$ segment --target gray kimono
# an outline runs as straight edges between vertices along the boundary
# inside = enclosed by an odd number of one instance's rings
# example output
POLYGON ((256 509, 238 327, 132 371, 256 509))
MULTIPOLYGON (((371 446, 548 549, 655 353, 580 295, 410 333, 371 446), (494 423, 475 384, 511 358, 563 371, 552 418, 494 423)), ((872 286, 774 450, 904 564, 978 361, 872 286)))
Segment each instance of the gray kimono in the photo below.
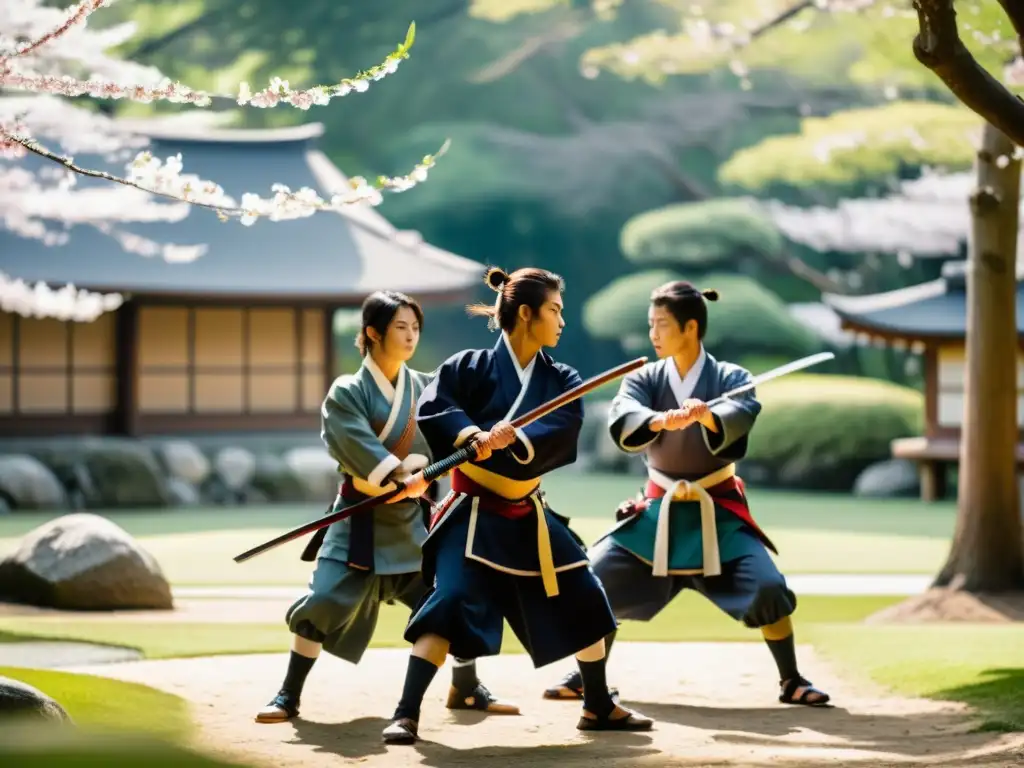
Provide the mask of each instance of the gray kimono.
MULTIPOLYGON (((416 401, 430 379, 430 375, 410 370, 403 365, 395 387, 390 383, 368 355, 357 373, 338 377, 322 404, 322 438, 332 456, 338 461, 339 471, 351 477, 355 490, 364 495, 378 495, 394 487, 384 479, 401 464, 412 473, 431 463, 430 448, 415 424, 416 401)), ((417 500, 404 500, 396 503, 379 505, 367 513, 373 520, 373 571, 379 575, 419 572, 421 565, 421 549, 426 533, 422 508, 417 500)), ((353 517, 330 526, 319 557, 349 562, 353 517)), ((334 509, 342 509, 347 504, 339 493, 334 509)))
POLYGON ((624 379, 609 414, 609 430, 618 447, 627 452, 644 451, 649 476, 642 513, 625 520, 605 535, 652 566, 654 575, 664 576, 669 574, 714 576, 721 573, 721 564, 745 555, 756 539, 736 533, 749 527, 767 547, 774 549, 750 516, 741 484, 735 476, 734 463, 746 455, 748 436, 761 407, 752 390, 711 408, 718 431, 714 432, 699 423, 682 430, 654 433, 647 427, 655 414, 680 407, 683 401, 691 397, 706 402, 752 381, 749 372, 737 365, 718 361, 702 349, 699 359, 683 377, 670 357, 647 365, 624 379), (662 514, 663 497, 674 499, 662 514))

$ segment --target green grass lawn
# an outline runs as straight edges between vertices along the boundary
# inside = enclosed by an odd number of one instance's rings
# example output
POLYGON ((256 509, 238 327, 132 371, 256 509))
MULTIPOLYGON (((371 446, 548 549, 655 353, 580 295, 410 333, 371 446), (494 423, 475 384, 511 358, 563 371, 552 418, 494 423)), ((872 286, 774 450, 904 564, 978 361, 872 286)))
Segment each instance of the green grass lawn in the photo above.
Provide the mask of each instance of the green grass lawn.
POLYGON ((890 689, 905 694, 966 703, 977 708, 984 717, 982 730, 1024 731, 1024 624, 997 625, 866 625, 854 626, 822 623, 808 626, 805 636, 820 654, 836 663, 842 671, 854 678, 865 675, 890 689))
MULTIPOLYGON (((750 495, 754 515, 780 548, 779 566, 787 573, 933 573, 939 568, 947 552, 955 511, 953 503, 925 504, 913 499, 865 500, 846 495, 797 493, 752 489, 750 495)), ((299 585, 307 581, 310 567, 298 558, 305 541, 293 542, 239 565, 231 557, 294 526, 323 514, 319 505, 284 505, 280 506, 176 510, 112 511, 106 515, 137 537, 158 560, 172 583, 179 585, 299 585)), ((556 510, 571 517, 575 529, 590 543, 612 524, 615 504, 636 492, 641 479, 619 475, 557 472, 544 480, 549 497, 556 510)), ((0 517, 0 555, 13 548, 22 534, 54 516, 51 512, 0 517)))
POLYGON ((187 704, 182 698, 141 685, 95 676, 47 670, 28 669, 13 667, 0 667, 0 675, 15 679, 37 688, 58 701, 77 724, 83 726, 122 730, 175 740, 188 734, 192 726, 187 704))

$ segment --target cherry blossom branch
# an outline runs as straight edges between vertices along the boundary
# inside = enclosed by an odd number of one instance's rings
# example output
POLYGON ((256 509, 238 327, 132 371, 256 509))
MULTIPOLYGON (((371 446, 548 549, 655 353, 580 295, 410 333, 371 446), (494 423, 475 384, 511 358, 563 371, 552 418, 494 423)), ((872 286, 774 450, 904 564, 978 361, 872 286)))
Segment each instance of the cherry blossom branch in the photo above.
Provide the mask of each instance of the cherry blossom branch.
POLYGON ((71 158, 58 155, 27 136, 0 131, 0 150, 30 152, 62 166, 72 173, 124 185, 158 196, 176 200, 215 211, 220 219, 237 218, 244 225, 249 226, 262 217, 275 221, 306 217, 322 211, 339 211, 348 205, 366 202, 375 207, 383 201, 382 191, 403 192, 426 180, 429 171, 448 150, 451 142, 446 140, 437 153, 427 156, 406 175, 397 177, 378 176, 372 184, 360 176, 349 178, 350 194, 334 194, 329 201, 322 199, 314 189, 304 187, 294 192, 281 183, 273 185, 274 198, 263 198, 251 193, 243 193, 240 205, 217 184, 191 174, 181 175, 183 167, 180 154, 162 161, 147 152, 141 152, 127 166, 128 178, 77 166, 71 158))
MULTIPOLYGON (((71 8, 64 23, 33 41, 19 45, 15 51, 13 56, 24 56, 32 53, 68 32, 71 28, 84 21, 94 12, 106 4, 110 0, 82 0, 79 4, 71 8)), ((1 61, 8 57, 0 57, 1 61)))
MULTIPOLYGON (((960 39, 953 0, 914 0, 914 7, 918 14, 919 32, 913 41, 913 51, 918 61, 936 74, 963 104, 990 123, 1018 145, 1024 145, 1024 101, 1012 93, 978 63, 960 39)), ((1010 17, 1016 26, 1020 18, 1010 17)))
MULTIPOLYGON (((366 92, 371 82, 380 80, 396 71, 402 60, 409 58, 409 52, 415 40, 415 23, 411 23, 405 39, 383 62, 332 85, 319 85, 303 90, 292 90, 288 81, 274 77, 267 88, 253 93, 246 82, 240 83, 238 97, 194 90, 178 82, 166 81, 157 87, 137 86, 124 86, 114 82, 97 79, 81 80, 66 76, 59 77, 14 71, 10 59, 0 58, 0 87, 72 97, 87 95, 99 99, 124 99, 145 103, 160 101, 192 104, 199 107, 209 106, 214 98, 233 99, 240 105, 249 105, 259 108, 272 108, 283 102, 304 111, 313 106, 324 106, 332 100, 357 92, 366 92)), ((88 2, 101 3, 107 0, 86 0, 88 2)))

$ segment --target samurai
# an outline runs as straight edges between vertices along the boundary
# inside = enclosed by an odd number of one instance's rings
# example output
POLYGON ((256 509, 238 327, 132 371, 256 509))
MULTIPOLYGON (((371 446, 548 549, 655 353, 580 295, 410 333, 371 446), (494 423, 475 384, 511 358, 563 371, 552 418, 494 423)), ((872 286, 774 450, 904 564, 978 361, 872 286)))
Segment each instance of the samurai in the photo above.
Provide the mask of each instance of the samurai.
MULTIPOLYGON (((648 481, 638 499, 625 501, 616 512, 619 522, 594 544, 589 553, 593 569, 604 585, 616 618, 649 622, 684 589, 694 589, 735 620, 760 631, 776 663, 780 680, 780 703, 825 707, 831 698, 804 677, 797 666, 792 618, 798 601, 768 552, 777 553, 774 545, 751 516, 743 482, 736 472, 736 463, 746 455, 749 437, 762 407, 753 388, 710 407, 708 402, 752 382, 751 374, 740 366, 715 359, 702 345, 708 322, 707 301, 718 301, 716 290, 700 291, 686 281, 672 281, 653 290, 648 313, 650 339, 658 359, 624 378, 609 412, 608 427, 615 443, 626 453, 644 452, 648 481)), ((574 670, 543 694, 548 699, 578 699, 583 697, 581 676, 574 670)), ((606 637, 606 647, 611 648, 615 632, 606 637)))
MULTIPOLYGON (((405 365, 416 351, 424 318, 418 302, 399 292, 373 292, 362 304, 362 326, 355 343, 363 358, 358 372, 335 379, 321 407, 321 438, 343 477, 332 512, 405 485, 403 490, 390 501, 319 530, 307 547, 302 559, 317 562, 305 594, 288 609, 285 619, 293 636, 288 666, 281 689, 256 716, 257 723, 278 723, 297 717, 304 683, 322 649, 355 665, 361 660, 376 627, 381 603, 399 602, 413 609, 427 590, 421 574, 421 548, 427 536, 426 515, 420 499, 429 488, 421 470, 430 463, 430 447, 415 423, 415 404, 431 377, 405 365)), ((451 709, 472 709, 505 714, 519 714, 517 706, 497 700, 478 679, 474 659, 455 658, 447 705, 451 709)))
POLYGON ((505 619, 537 668, 575 654, 580 671, 583 706, 577 729, 630 731, 651 729, 654 721, 615 703, 605 681, 604 638, 617 627, 605 590, 590 568, 584 545, 568 526, 568 519, 551 510, 541 486, 544 474, 575 461, 584 408, 578 399, 521 428, 514 428, 513 419, 583 383, 576 370, 551 358, 542 348, 555 348, 564 327, 561 277, 544 270, 526 267, 510 274, 490 268, 485 281, 497 294, 494 305, 469 306, 470 314, 490 317, 489 327, 502 333, 493 348, 462 351, 447 359, 420 397, 416 421, 434 455, 441 456, 471 444, 475 458, 451 472, 451 490, 436 510, 423 549, 423 573, 431 588, 411 616, 404 637, 413 644, 402 694, 382 740, 389 744, 413 744, 417 739, 423 697, 447 653, 471 659, 500 653, 505 619))

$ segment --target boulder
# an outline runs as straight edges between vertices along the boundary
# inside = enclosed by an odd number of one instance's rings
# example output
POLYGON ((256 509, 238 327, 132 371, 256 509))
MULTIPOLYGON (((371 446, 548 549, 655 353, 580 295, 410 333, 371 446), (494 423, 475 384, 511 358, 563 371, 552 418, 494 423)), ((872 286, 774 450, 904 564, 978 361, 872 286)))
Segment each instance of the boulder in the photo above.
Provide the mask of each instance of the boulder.
POLYGON ((919 495, 920 490, 919 475, 915 463, 901 459, 893 459, 873 464, 856 477, 853 491, 855 496, 868 497, 913 497, 919 495))
POLYGON ((256 462, 254 474, 250 484, 250 490, 254 489, 262 493, 269 501, 277 503, 298 502, 308 501, 306 486, 302 479, 291 469, 284 459, 277 455, 269 453, 261 453, 256 456, 256 462))
POLYGON ((170 609, 173 605, 171 590, 158 563, 128 533, 108 519, 90 513, 75 513, 54 519, 29 532, 22 540, 17 549, 0 563, 0 600, 67 610, 170 609))
POLYGON ((73 504, 93 509, 106 509, 120 507, 143 507, 166 506, 169 502, 164 472, 151 449, 139 441, 125 438, 87 438, 46 444, 30 452, 53 471, 73 498, 73 504))
POLYGON ((20 681, 5 677, 0 675, 0 717, 5 719, 12 716, 37 718, 46 721, 62 723, 70 723, 71 719, 62 706, 53 699, 34 687, 20 681))
POLYGON ((218 473, 213 472, 206 480, 199 489, 201 502, 205 504, 224 505, 232 505, 241 502, 241 491, 232 491, 218 473))
POLYGON ((157 444, 155 451, 165 467, 168 474, 171 478, 178 478, 187 482, 193 486, 199 486, 204 482, 211 472, 211 462, 195 444, 184 440, 173 440, 157 444))
POLYGON ((69 505, 68 497, 63 486, 55 474, 36 458, 26 455, 0 455, 0 495, 15 509, 67 509, 69 505))
POLYGON ((216 472, 227 488, 236 493, 240 493, 251 481, 255 471, 256 460, 253 454, 249 450, 239 447, 230 446, 220 449, 215 455, 213 463, 216 472))
POLYGON ((304 486, 307 500, 314 501, 328 501, 336 496, 341 477, 338 471, 338 464, 323 447, 297 447, 286 451, 282 458, 285 464, 294 475, 304 486))
POLYGON ((201 501, 200 494, 194 485, 186 479, 179 477, 172 477, 167 480, 167 488, 171 505, 178 507, 187 507, 198 506, 201 501))

